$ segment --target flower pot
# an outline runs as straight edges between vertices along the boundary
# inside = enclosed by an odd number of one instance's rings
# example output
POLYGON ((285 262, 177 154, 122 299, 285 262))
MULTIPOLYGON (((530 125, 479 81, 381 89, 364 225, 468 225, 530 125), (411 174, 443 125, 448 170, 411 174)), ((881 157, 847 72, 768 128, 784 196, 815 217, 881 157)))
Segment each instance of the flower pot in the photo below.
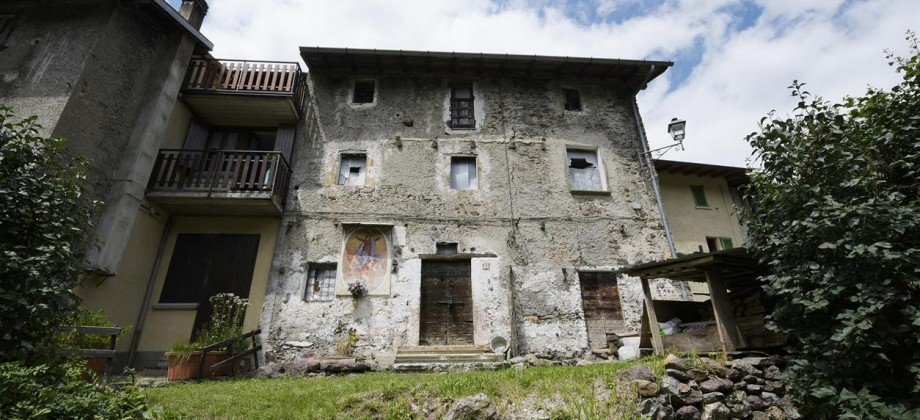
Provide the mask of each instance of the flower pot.
MULTIPOLYGON (((166 355, 168 364, 167 377, 168 381, 197 379, 201 364, 202 352, 196 350, 185 360, 181 360, 177 352, 167 352, 166 355)), ((229 352, 223 351, 207 352, 205 360, 204 368, 202 372, 204 378, 227 375, 231 374, 231 368, 230 364, 222 366, 218 370, 210 371, 210 366, 230 358, 229 352)), ((238 371, 239 365, 239 360, 233 363, 238 371)))
POLYGON ((85 368, 81 376, 82 379, 88 382, 93 382, 98 377, 102 377, 105 367, 106 358, 97 356, 98 357, 89 357, 85 358, 85 368))

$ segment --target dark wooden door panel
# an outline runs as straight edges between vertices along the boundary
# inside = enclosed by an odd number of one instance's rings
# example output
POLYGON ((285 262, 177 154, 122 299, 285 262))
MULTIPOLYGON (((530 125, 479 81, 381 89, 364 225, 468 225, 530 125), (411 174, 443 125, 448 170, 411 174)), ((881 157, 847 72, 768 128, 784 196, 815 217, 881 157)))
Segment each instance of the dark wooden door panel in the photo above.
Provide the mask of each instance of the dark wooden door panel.
POLYGON ((619 294, 615 276, 611 273, 599 272, 579 272, 579 276, 581 287, 583 305, 586 320, 597 319, 604 319, 623 320, 619 294))
POLYGON ((423 261, 422 268, 420 330, 419 345, 460 345, 473 343, 473 327, 471 277, 471 260, 459 261, 423 261))

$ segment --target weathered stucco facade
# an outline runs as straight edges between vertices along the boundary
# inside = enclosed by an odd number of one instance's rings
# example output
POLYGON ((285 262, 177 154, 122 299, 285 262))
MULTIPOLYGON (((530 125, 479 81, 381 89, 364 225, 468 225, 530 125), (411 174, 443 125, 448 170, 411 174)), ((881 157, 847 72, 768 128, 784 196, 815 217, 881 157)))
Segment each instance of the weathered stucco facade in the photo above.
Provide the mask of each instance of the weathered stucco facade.
MULTIPOLYGON (((634 93, 668 64, 644 62, 599 65, 604 72, 642 73, 638 83, 620 78, 529 75, 497 70, 474 72, 430 70, 440 62, 431 58, 396 65, 378 64, 393 59, 399 52, 351 52, 347 59, 368 64, 363 68, 340 68, 327 64, 343 57, 340 50, 301 49, 310 70, 310 114, 298 129, 290 193, 281 227, 262 317, 268 359, 289 359, 313 355, 332 355, 353 328, 359 336, 354 354, 383 366, 391 364, 399 348, 420 345, 420 326, 430 315, 420 309, 423 265, 448 259, 469 261, 472 300, 473 345, 489 344, 495 336, 509 341, 515 353, 534 353, 548 357, 576 357, 590 349, 578 273, 598 271, 608 273, 621 266, 664 256, 666 243, 648 182, 638 172, 637 152, 643 139, 635 105, 634 93), (390 233, 390 294, 357 298, 342 294, 329 301, 305 301, 312 266, 337 263, 338 281, 342 281, 343 242, 349 228, 369 224, 390 233), (602 180, 600 191, 573 191, 570 180, 568 150, 595 152, 602 180), (473 129, 450 129, 451 85, 459 80, 472 86, 475 121, 473 129), (477 189, 451 188, 451 160, 456 156, 476 159, 477 189), (363 185, 339 185, 341 156, 364 155, 363 185), (355 81, 374 83, 373 102, 353 104, 355 81), (564 89, 578 90, 582 110, 565 110, 564 89), (456 243, 456 255, 437 255, 438 244, 456 243)), ((622 277, 618 282, 622 319, 619 332, 636 328, 641 309, 639 284, 622 277)), ((476 63, 479 54, 453 58, 459 63, 476 63)), ((666 284, 662 293, 675 293, 666 284)))

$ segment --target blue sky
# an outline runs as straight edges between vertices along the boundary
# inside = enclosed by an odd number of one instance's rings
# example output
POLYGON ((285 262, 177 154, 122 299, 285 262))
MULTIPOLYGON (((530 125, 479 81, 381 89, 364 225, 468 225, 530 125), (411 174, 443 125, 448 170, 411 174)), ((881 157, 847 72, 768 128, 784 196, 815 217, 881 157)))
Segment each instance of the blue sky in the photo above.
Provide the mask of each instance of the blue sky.
POLYGON ((920 0, 468 0, 461 2, 454 0, 313 0, 209 0, 210 9, 201 32, 215 43, 215 57, 299 61, 298 46, 315 46, 530 54, 661 60, 675 61, 675 65, 637 97, 652 147, 669 143, 665 125, 673 116, 688 120, 686 151, 665 154, 664 158, 744 167, 751 152, 743 138, 757 129, 757 121, 773 109, 782 115, 794 107, 785 88, 795 79, 807 82, 809 90, 830 99, 864 92, 867 86, 890 87, 899 79, 887 64, 883 50, 906 51, 904 32, 920 23, 920 0))

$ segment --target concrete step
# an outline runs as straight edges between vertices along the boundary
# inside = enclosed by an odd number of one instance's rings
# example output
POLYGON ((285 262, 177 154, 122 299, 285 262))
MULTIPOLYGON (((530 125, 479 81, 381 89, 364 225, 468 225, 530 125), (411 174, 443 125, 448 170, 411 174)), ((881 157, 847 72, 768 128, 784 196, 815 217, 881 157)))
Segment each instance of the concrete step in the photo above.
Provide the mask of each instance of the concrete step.
POLYGON ((497 370, 505 368, 509 366, 506 362, 467 362, 463 363, 397 363, 392 366, 393 370, 397 372, 449 372, 462 371, 485 370, 497 370))
POLYGON ((396 354, 395 363, 473 363, 477 362, 482 363, 495 363, 504 361, 504 355, 491 353, 482 353, 480 352, 474 353, 404 353, 400 352, 396 354))
POLYGON ((435 345, 433 346, 413 346, 401 347, 397 349, 397 354, 424 353, 492 353, 492 352, 488 345, 435 345))

